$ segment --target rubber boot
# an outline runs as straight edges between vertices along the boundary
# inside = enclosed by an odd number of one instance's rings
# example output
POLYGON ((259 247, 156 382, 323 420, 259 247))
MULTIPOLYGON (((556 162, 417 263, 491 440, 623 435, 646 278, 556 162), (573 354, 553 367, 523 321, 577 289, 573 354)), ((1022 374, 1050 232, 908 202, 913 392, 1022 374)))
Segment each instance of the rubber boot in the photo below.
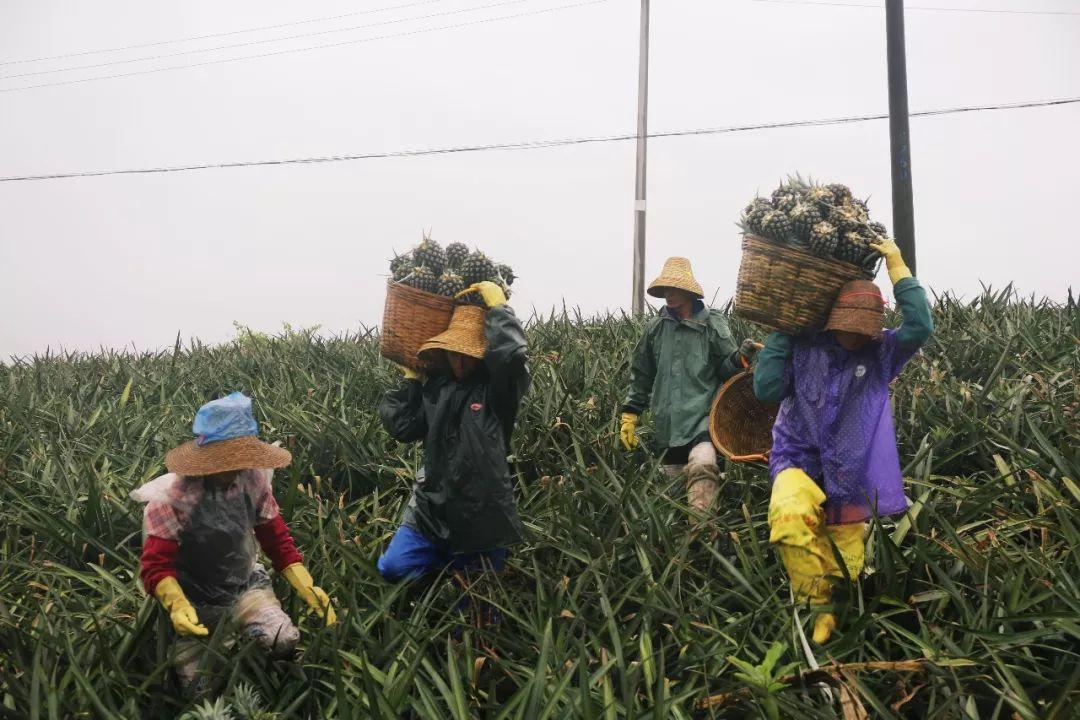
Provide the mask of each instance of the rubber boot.
POLYGON ((693 463, 686 466, 688 504, 695 514, 702 516, 714 510, 718 493, 719 470, 715 464, 703 464, 693 463))

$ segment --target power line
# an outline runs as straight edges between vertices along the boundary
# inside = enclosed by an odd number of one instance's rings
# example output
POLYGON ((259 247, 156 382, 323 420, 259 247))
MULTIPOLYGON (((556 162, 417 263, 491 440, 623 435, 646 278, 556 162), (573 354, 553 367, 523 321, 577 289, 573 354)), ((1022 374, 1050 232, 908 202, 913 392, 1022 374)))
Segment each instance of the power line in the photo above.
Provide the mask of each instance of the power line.
POLYGON ((341 14, 307 19, 265 26, 167 40, 94 50, 79 51, 56 55, 33 58, 0 61, 0 66, 16 64, 23 64, 99 54, 117 52, 224 37, 314 23, 331 21, 351 17, 433 4, 446 1, 444 0, 420 0, 415 2, 341 14))
POLYGON ((454 24, 333 43, 281 50, 253 55, 204 61, 202 62, 77 79, 10 88, 0 89, 0 93, 10 93, 49 87, 61 86, 158 73, 163 72, 271 57, 315 50, 325 49, 411 36, 440 31, 464 28, 488 23, 534 16, 604 3, 609 0, 586 0, 586 1, 508 15, 481 19, 454 24))
MULTIPOLYGON (((962 8, 954 7, 916 6, 906 5, 904 10, 951 12, 966 12, 1002 14, 1037 15, 1080 16, 1080 12, 1002 9, 962 8)), ((884 10, 883 5, 821 0, 751 0, 756 2, 792 5, 810 5, 844 7, 866 8, 884 10)))
MULTIPOLYGON (((637 133, 600 136, 527 141, 441 148, 393 151, 377 153, 247 161, 150 168, 93 171, 5 177, 0 177, 0 182, 12 182, 121 175, 170 173, 198 170, 323 163, 406 157, 414 157, 507 150, 524 150, 636 140, 637 133)), ((725 134, 763 130, 838 125, 888 119, 886 114, 879 114, 808 120, 786 121, 746 125, 678 130, 649 133, 648 138, 666 138, 725 134)), ((1066 98, 927 110, 910 113, 911 117, 926 117, 976 112, 1057 106, 1080 103, 1080 97, 1066 98)))
POLYGON ((207 48, 200 48, 153 56, 147 56, 90 64, 1 76, 0 80, 4 80, 81 70, 172 58, 195 54, 211 52, 300 39, 325 35, 359 30, 449 16, 519 4, 529 0, 503 0, 489 4, 457 9, 413 17, 400 18, 344 28, 336 28, 314 32, 298 34, 276 38, 269 38, 207 48))

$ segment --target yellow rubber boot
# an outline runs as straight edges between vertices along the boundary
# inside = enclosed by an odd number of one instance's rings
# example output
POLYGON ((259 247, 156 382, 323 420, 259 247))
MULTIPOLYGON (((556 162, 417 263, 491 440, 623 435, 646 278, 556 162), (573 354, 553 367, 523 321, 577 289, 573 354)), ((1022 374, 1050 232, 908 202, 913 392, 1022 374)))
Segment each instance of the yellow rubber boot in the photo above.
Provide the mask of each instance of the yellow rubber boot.
MULTIPOLYGON (((822 508, 826 496, 814 481, 801 469, 790 468, 778 474, 774 482, 769 508, 770 542, 774 544, 788 573, 796 599, 814 605, 825 605, 830 601, 832 587, 827 576, 834 573, 836 566, 826 533, 822 508)), ((816 618, 813 635, 815 642, 823 643, 827 641, 836 622, 832 613, 822 613, 816 618)))

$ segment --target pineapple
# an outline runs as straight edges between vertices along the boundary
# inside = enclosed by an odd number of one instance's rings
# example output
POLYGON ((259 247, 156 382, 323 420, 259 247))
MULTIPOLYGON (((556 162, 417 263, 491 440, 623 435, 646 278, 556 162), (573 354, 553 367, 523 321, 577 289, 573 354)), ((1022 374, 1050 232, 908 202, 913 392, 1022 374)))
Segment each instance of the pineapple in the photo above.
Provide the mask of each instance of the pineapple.
POLYGON ((866 202, 858 199, 853 198, 849 201, 848 205, 853 208, 857 217, 861 222, 865 223, 869 221, 869 210, 866 202))
POLYGON ((405 283, 419 290, 430 293, 435 293, 438 288, 438 277, 431 268, 423 265, 416 267, 411 274, 405 281, 405 283))
POLYGON ((839 229, 841 233, 856 232, 861 228, 862 224, 858 217, 856 210, 851 205, 843 204, 832 208, 827 219, 839 229))
POLYGON ((751 201, 751 203, 745 208, 740 225, 745 233, 757 235, 762 235, 761 221, 765 214, 773 209, 769 200, 758 197, 751 201))
POLYGON ((874 251, 870 249, 866 240, 858 232, 852 231, 848 231, 843 233, 837 246, 836 257, 846 262, 854 264, 860 264, 865 258, 868 253, 873 253, 874 251))
POLYGON ((464 244, 459 242, 451 243, 446 246, 446 262, 449 267, 455 269, 460 269, 469 255, 468 247, 464 244))
POLYGON ((833 256, 836 250, 839 239, 838 233, 835 227, 827 221, 820 221, 813 226, 809 238, 808 244, 811 251, 815 254, 822 257, 828 257, 833 256))
POLYGON ((831 192, 823 186, 814 186, 806 193, 806 201, 813 203, 824 215, 830 210, 833 204, 833 196, 831 192))
POLYGON ((870 230, 876 237, 876 242, 880 242, 880 241, 888 238, 888 230, 884 224, 877 222, 869 222, 868 226, 870 230))
POLYGON ((452 270, 448 270, 439 277, 436 289, 437 294, 445 296, 452 297, 465 290, 467 286, 462 276, 452 270))
POLYGON ((516 276, 512 268, 506 264, 498 264, 496 268, 499 277, 507 288, 513 284, 516 278, 516 276))
POLYGON ((411 252, 403 254, 395 254, 395 256, 390 262, 390 268, 391 274, 396 279, 400 279, 399 275, 403 277, 412 271, 415 262, 411 252))
POLYGON ((761 221, 761 226, 763 234, 769 238, 781 242, 786 242, 789 237, 791 229, 791 224, 787 216, 782 212, 778 210, 772 210, 765 214, 761 221))
POLYGON ((800 199, 800 196, 794 193, 788 193, 780 196, 775 202, 776 208, 786 213, 790 213, 798 203, 800 199))
POLYGON ((812 228, 823 220, 822 214, 818 210, 813 204, 799 201, 788 214, 791 221, 793 232, 796 238, 804 244, 808 243, 810 239, 812 228))
POLYGON ((847 186, 837 183, 833 183, 824 187, 833 195, 833 203, 836 205, 842 205, 852 200, 853 196, 851 191, 847 186))
POLYGON ((466 284, 469 285, 483 281, 492 280, 496 273, 496 269, 494 263, 481 251, 477 250, 470 254, 462 266, 461 270, 461 274, 466 284))
POLYGON ((414 259, 417 265, 425 267, 432 271, 433 275, 437 276, 442 273, 445 267, 447 257, 445 251, 434 241, 430 237, 425 236, 420 244, 414 249, 413 254, 414 259))

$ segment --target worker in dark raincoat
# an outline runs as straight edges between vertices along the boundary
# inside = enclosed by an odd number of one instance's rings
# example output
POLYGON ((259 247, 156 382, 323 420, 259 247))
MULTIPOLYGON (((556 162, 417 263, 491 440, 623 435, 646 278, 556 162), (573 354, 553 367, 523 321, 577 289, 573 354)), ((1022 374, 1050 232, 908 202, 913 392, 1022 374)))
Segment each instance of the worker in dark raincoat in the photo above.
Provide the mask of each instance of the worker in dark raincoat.
POLYGON ((447 369, 425 378, 406 368, 404 385, 387 393, 379 406, 380 419, 390 435, 401 442, 423 441, 423 466, 419 471, 401 524, 376 566, 388 581, 401 581, 448 568, 459 577, 475 572, 503 570, 509 547, 523 540, 523 528, 517 512, 509 463, 510 442, 521 400, 530 385, 524 332, 499 285, 484 281, 468 288, 481 296, 486 306, 457 305, 448 329, 422 346, 419 355, 447 369))
MULTIPOLYGON (((834 545, 842 558, 849 578, 856 579, 864 566, 866 521, 875 516, 902 514, 907 508, 889 398, 889 385, 932 334, 933 322, 925 291, 908 269, 896 244, 888 239, 874 246, 885 258, 903 323, 898 330, 883 329, 884 300, 876 284, 855 279, 840 290, 824 332, 803 339, 774 331, 759 354, 754 380, 755 395, 765 403, 782 403, 774 426, 770 468, 773 484, 769 509, 770 541, 776 545, 789 574, 796 599, 815 605, 829 604, 833 583, 845 574, 835 561, 834 545)), ((827 641, 836 622, 832 613, 817 614, 813 636, 819 644, 827 641)))

